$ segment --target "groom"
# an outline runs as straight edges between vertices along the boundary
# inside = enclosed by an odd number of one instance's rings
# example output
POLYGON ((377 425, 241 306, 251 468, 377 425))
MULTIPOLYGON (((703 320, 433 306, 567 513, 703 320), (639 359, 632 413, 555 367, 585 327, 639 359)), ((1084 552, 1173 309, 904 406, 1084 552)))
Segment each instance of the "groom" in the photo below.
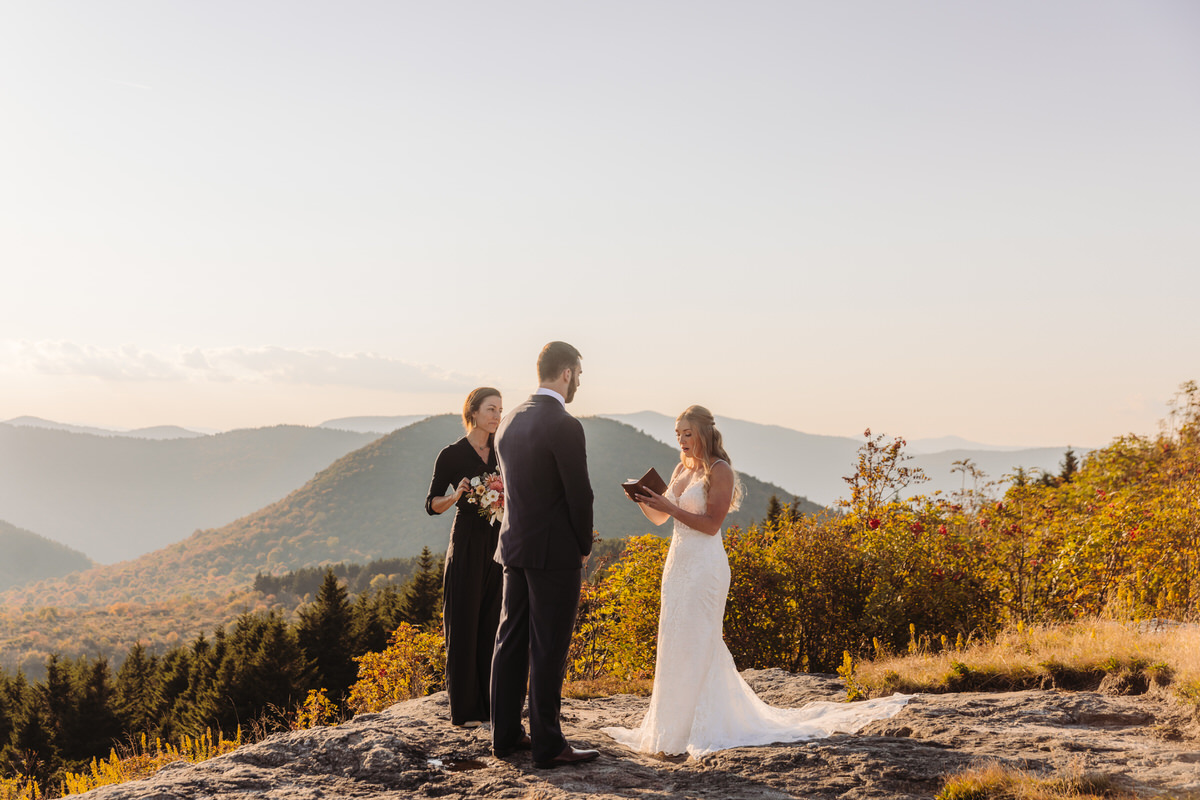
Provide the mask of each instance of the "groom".
POLYGON ((600 755, 597 750, 576 750, 565 741, 559 721, 562 686, 580 592, 583 567, 591 551, 593 526, 593 495, 588 475, 584 434, 581 424, 565 410, 579 386, 582 360, 578 350, 564 342, 551 342, 543 348, 537 363, 540 388, 502 420, 494 441, 505 488, 505 515, 501 525, 495 558, 503 567, 503 600, 491 671, 491 712, 494 755, 502 758, 522 749, 531 749, 535 767, 546 768, 591 761, 600 755), (528 683, 530 731, 525 735, 520 720, 528 683))

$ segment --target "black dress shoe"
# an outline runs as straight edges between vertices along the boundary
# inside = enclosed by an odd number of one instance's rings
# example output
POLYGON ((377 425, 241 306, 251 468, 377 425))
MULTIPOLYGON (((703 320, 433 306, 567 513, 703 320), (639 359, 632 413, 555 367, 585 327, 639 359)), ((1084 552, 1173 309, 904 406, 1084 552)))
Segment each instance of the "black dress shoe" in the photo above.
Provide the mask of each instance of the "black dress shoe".
POLYGON ((497 746, 493 746, 493 755, 498 758, 505 758, 519 751, 530 751, 532 746, 531 740, 528 734, 523 734, 517 742, 511 745, 503 747, 497 746))
POLYGON ((599 757, 599 751, 587 749, 582 750, 574 748, 568 745, 564 751, 554 758, 547 761, 535 761, 534 766, 540 769, 545 769, 590 762, 599 757))

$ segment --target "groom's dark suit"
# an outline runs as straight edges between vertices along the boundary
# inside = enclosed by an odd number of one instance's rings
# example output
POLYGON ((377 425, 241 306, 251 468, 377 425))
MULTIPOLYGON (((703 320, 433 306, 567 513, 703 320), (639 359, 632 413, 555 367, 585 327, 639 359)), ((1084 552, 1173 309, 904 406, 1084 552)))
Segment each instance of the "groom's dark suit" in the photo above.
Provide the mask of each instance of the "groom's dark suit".
POLYGON ((552 760, 568 747, 558 720, 566 661, 579 599, 583 557, 591 552, 593 525, 593 496, 587 469, 584 433, 581 423, 569 414, 556 396, 535 394, 504 418, 496 434, 495 445, 505 486, 505 511, 495 558, 504 568, 503 609, 493 657, 491 701, 494 748, 501 751, 513 748, 522 737, 521 712, 528 682, 532 754, 535 762, 552 760))

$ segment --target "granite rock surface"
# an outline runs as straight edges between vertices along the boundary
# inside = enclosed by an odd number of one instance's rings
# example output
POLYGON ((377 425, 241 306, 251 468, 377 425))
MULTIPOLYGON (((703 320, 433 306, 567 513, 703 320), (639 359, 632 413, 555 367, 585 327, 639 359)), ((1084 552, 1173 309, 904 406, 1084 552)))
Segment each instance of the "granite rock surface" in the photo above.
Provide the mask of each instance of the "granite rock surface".
MULTIPOLYGON (((1037 771, 1082 770, 1113 776, 1124 787, 1150 793, 1200 796, 1200 724, 1194 710, 1163 693, 1138 695, 1039 690, 1007 693, 970 693, 917 696, 897 715, 853 734, 802 743, 727 750, 698 759, 653 757, 627 752, 598 730, 607 725, 637 725, 648 699, 624 695, 563 703, 564 731, 574 746, 600 749, 597 762, 547 771, 534 768, 527 752, 502 760, 491 756, 488 729, 463 730, 449 725, 445 693, 394 705, 382 713, 362 715, 338 726, 282 733, 202 764, 170 764, 148 779, 96 789, 83 796, 93 800, 174 800, 178 798, 264 798, 298 800, 313 798, 526 798, 544 800, 582 796, 647 800, 757 798, 930 798, 938 792, 944 775, 969 766, 995 761, 1037 771)), ((781 707, 845 697, 841 682, 833 675, 792 675, 776 669, 743 673, 766 701, 781 707)))

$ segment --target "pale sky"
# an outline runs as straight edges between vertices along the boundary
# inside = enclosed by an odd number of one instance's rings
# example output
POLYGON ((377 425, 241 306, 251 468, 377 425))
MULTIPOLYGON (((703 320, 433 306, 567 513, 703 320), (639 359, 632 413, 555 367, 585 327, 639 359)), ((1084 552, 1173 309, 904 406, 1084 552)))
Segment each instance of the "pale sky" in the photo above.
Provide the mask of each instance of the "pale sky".
POLYGON ((401 2, 18 1, 0 6, 0 420, 22 415, 117 428, 172 424, 213 429, 322 421, 329 417, 454 412, 474 384, 497 385, 511 407, 533 388, 536 351, 549 339, 567 339, 585 354, 577 414, 678 410, 697 401, 720 415, 826 434, 859 435, 864 427, 913 438, 955 434, 994 444, 1097 446, 1124 432, 1152 433, 1177 385, 1200 374, 1200 5, 1190 0, 943 2, 401 2))

